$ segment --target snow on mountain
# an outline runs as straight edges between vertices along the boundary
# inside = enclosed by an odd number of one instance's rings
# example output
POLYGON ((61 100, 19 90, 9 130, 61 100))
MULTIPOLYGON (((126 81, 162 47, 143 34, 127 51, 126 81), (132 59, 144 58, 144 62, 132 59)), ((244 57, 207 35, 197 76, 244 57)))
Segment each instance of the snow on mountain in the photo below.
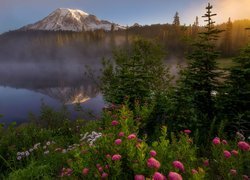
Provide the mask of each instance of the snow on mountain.
POLYGON ((43 19, 33 24, 27 25, 20 29, 23 30, 43 30, 60 31, 58 30, 67 31, 74 31, 78 32, 83 31, 90 31, 94 30, 101 29, 108 31, 109 31, 113 28, 115 30, 121 29, 125 29, 126 28, 117 24, 114 24, 108 21, 100 20, 95 16, 82 11, 77 9, 60 8, 58 9, 57 9, 53 12, 43 19))

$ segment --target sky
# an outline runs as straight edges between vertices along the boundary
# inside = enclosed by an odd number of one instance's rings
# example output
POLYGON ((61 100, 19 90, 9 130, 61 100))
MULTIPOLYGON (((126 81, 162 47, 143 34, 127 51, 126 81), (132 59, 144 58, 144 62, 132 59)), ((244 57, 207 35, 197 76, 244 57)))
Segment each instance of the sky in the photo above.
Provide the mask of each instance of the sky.
POLYGON ((175 12, 179 11, 180 20, 181 24, 187 24, 185 25, 193 24, 196 16, 199 17, 200 24, 202 24, 201 16, 205 13, 205 7, 209 1, 214 7, 213 12, 218 14, 215 19, 216 23, 226 22, 230 16, 232 20, 241 19, 250 19, 250 0, 176 0, 0 0, 0 33, 17 29, 28 24, 34 23, 42 19, 58 8, 68 8, 79 9, 90 14, 96 15, 99 19, 106 20, 123 25, 133 25, 134 23, 138 23, 142 25, 159 24, 172 23, 175 12))

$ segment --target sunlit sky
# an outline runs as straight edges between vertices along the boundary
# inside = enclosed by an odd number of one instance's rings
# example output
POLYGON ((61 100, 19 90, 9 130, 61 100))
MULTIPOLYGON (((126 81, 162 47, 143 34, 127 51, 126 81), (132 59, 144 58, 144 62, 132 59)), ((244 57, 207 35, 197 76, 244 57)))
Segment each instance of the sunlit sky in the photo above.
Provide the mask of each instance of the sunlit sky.
MULTIPOLYGON (((191 24, 195 21, 195 16, 201 17, 206 12, 204 8, 209 1, 214 7, 213 12, 219 15, 214 19, 218 23, 225 22, 230 16, 232 20, 241 19, 250 19, 250 0, 176 0, 0 0, 0 33, 16 29, 28 24, 33 23, 45 17, 57 8, 70 8, 82 10, 90 14, 94 14, 100 19, 109 20, 109 21, 123 25, 132 25, 137 22, 142 25, 149 24, 168 23, 172 23, 175 12, 179 12, 181 24, 191 24)), ((202 24, 201 18, 199 18, 200 23, 202 24)))

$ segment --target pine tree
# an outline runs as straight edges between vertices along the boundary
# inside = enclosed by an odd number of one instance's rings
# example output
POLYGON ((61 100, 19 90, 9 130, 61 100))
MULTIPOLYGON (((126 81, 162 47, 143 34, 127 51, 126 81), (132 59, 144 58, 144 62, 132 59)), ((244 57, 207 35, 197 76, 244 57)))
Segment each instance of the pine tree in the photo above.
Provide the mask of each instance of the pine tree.
POLYGON ((136 40, 129 49, 115 51, 113 55, 113 62, 109 60, 105 60, 104 63, 102 81, 102 91, 104 95, 105 100, 118 104, 124 103, 125 98, 132 106, 136 100, 142 103, 149 101, 157 93, 165 90, 169 81, 169 77, 168 70, 163 62, 164 53, 161 48, 157 45, 149 41, 143 40, 136 40))
POLYGON ((250 104, 250 62, 250 43, 246 48, 242 50, 239 56, 234 59, 235 65, 230 70, 230 74, 226 83, 225 92, 221 97, 223 104, 220 106, 223 107, 224 113, 228 119, 229 129, 233 129, 235 131, 247 131, 248 135, 250 134, 250 108, 249 110, 250 104))
POLYGON ((179 13, 177 11, 174 17, 173 25, 176 26, 180 26, 180 22, 179 13))
MULTIPOLYGON (((206 13, 203 17, 207 23, 204 32, 199 33, 199 37, 197 42, 193 44, 193 51, 188 57, 188 63, 187 67, 181 74, 179 93, 177 98, 187 115, 196 116, 196 119, 200 122, 193 122, 195 128, 200 128, 196 126, 201 126, 204 128, 208 128, 212 122, 215 117, 215 97, 213 94, 217 89, 219 85, 219 81, 218 79, 220 75, 216 62, 216 58, 218 57, 218 53, 215 49, 215 42, 218 37, 218 35, 221 31, 215 28, 214 25, 215 22, 211 18, 216 15, 211 12, 212 7, 209 3, 206 9, 206 13)), ((187 117, 186 121, 191 121, 191 118, 187 117)))
POLYGON ((223 44, 223 54, 226 56, 231 56, 232 54, 232 25, 233 27, 231 20, 231 18, 229 18, 227 24, 226 23, 226 28, 223 44))

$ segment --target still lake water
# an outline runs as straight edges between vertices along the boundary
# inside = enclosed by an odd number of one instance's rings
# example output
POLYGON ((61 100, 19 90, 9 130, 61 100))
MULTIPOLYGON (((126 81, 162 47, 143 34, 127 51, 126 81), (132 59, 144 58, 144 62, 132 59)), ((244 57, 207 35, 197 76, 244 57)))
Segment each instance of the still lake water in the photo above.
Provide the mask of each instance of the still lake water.
POLYGON ((4 117, 0 119, 0 123, 8 124, 14 121, 20 123, 28 121, 29 112, 39 116, 42 102, 58 111, 64 103, 71 113, 73 118, 78 117, 77 112, 74 110, 77 103, 80 103, 82 108, 85 113, 84 118, 90 118, 87 114, 91 113, 96 117, 100 116, 101 110, 104 105, 104 101, 95 84, 94 81, 84 74, 85 65, 80 63, 4 63, 0 63, 0 112, 4 117))

